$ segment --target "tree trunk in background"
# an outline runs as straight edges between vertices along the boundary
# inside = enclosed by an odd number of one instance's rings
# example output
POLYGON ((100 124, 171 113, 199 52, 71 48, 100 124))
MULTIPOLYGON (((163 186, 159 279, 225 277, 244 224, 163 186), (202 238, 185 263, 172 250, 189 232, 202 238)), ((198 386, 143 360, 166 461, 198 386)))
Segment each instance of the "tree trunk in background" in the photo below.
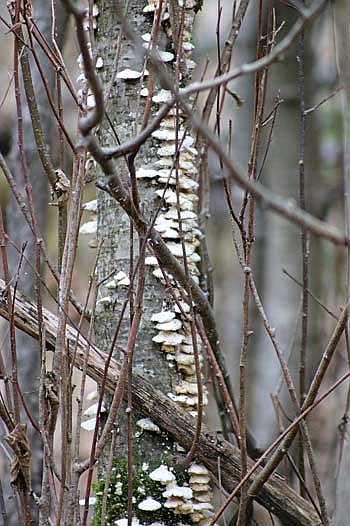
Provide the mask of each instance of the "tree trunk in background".
MULTIPOLYGON (((146 254, 145 283, 142 310, 143 314, 134 352, 134 370, 152 382, 156 387, 179 401, 186 388, 193 389, 191 410, 196 410, 197 387, 190 328, 177 309, 169 289, 164 283, 158 267, 148 250, 146 254), (162 311, 166 312, 163 324, 157 325, 151 317, 162 311), (167 323, 178 325, 177 329, 167 327, 167 323), (171 343, 162 337, 180 341, 171 343), (153 341, 157 335, 159 344, 153 341)), ((109 301, 97 302, 96 331, 96 343, 104 350, 109 351, 124 301, 129 291, 127 280, 130 274, 130 221, 110 196, 100 191, 98 198, 98 239, 103 242, 97 269, 98 280, 111 276, 99 289, 98 299, 109 297, 109 301), (120 271, 125 273, 125 281, 120 281, 120 271), (117 283, 116 287, 110 283, 113 278, 117 283)), ((151 219, 160 203, 159 197, 164 190, 174 159, 174 111, 138 153, 135 162, 136 166, 141 207, 146 217, 151 219), (153 178, 145 178, 145 170, 158 170, 153 178), (173 137, 160 140, 163 132, 173 137), (167 155, 161 150, 170 149, 167 155)), ((100 138, 103 145, 116 144, 116 139, 111 123, 121 142, 133 136, 139 128, 143 114, 145 97, 140 97, 140 88, 147 85, 147 76, 142 87, 139 79, 135 81, 118 79, 107 102, 107 119, 100 130, 100 138)), ((196 265, 198 240, 196 212, 195 152, 191 145, 194 141, 188 130, 180 151, 179 166, 180 206, 190 273, 198 280, 196 265)), ((149 471, 163 463, 173 467, 178 461, 179 452, 176 444, 163 434, 140 431, 140 415, 133 413, 133 466, 149 465, 149 471)), ((104 87, 109 83, 120 30, 120 12, 118 18, 114 1, 101 2, 96 35, 96 55, 103 57, 104 65, 102 72, 104 87)), ((181 259, 181 245, 179 241, 177 215, 174 188, 175 171, 172 171, 170 184, 155 225, 171 250, 181 259), (160 227, 158 221, 169 221, 167 233, 160 227)), ((177 36, 181 11, 176 2, 162 16, 157 43, 161 51, 175 52, 172 39, 177 36)), ((151 29, 154 13, 144 13, 145 0, 131 0, 128 4, 126 18, 139 34, 151 33, 151 29)), ((143 59, 127 38, 122 38, 117 72, 130 69, 142 72, 143 59)), ((184 40, 187 44, 181 61, 182 83, 188 79, 193 65, 189 57, 190 44, 194 13, 190 7, 185 9, 184 40)), ((116 428, 115 457, 121 461, 127 457, 127 419, 124 407, 118 418, 118 424, 116 428)), ((130 330, 130 311, 128 306, 125 313, 114 351, 116 358, 123 360, 130 330)), ((155 80, 151 115, 158 111, 161 102, 155 102, 163 93, 155 80)), ((119 172, 125 184, 129 185, 129 173, 124 159, 119 161, 119 172)), ((139 241, 134 233, 133 248, 133 268, 137 264, 139 253, 139 241)), ((168 523, 177 523, 177 516, 167 517, 168 523)), ((139 516, 140 512, 135 503, 132 516, 139 516)), ((137 285, 137 277, 133 284, 134 302, 137 285)), ((179 140, 182 140, 184 124, 179 132, 179 140)), ((179 298, 179 291, 173 283, 175 293, 179 298)), ((137 504, 140 497, 134 493, 137 504)), ((147 66, 152 76, 152 67, 147 66)))
MULTIPOLYGON (((335 11, 337 52, 340 85, 345 89, 342 95, 343 125, 344 144, 343 161, 343 171, 345 198, 345 205, 349 214, 350 155, 350 68, 349 64, 350 42, 349 30, 350 18, 350 4, 345 0, 337 3, 334 7, 335 11)), ((344 414, 342 435, 343 433, 343 449, 340 467, 336 484, 336 499, 335 526, 344 526, 348 524, 349 520, 349 505, 350 483, 349 475, 350 463, 350 446, 348 437, 349 429, 349 394, 345 404, 342 401, 342 411, 344 414)), ((349 274, 347 275, 347 284, 349 288, 349 274)), ((347 290, 347 301, 349 301, 349 290, 347 290)), ((349 217, 348 215, 347 234, 349 226, 349 217)), ((349 259, 346 264, 349 265, 349 259)), ((349 273, 349 267, 348 266, 347 271, 349 273)))
MULTIPOLYGON (((282 268, 287 268, 294 275, 299 277, 300 265, 300 235, 294 226, 282 221, 276 215, 256 206, 255 239, 253 250, 253 273, 256 285, 272 324, 278 328, 278 335, 284 349, 288 349, 294 326, 301 291, 282 272, 282 268)), ((241 310, 242 273, 237 263, 231 239, 231 226, 228 217, 224 218, 222 202, 225 198, 220 181, 216 181, 212 190, 212 203, 211 250, 215 284, 215 300, 217 319, 231 373, 238 383, 239 357, 242 331, 241 310)), ((268 95, 265 107, 265 116, 273 108, 279 90, 284 101, 278 112, 273 137, 273 141, 262 176, 262 182, 280 194, 296 197, 298 185, 298 135, 299 131, 297 77, 295 54, 294 48, 283 62, 271 67, 268 76, 268 95), (285 152, 282 156, 277 154, 281 151, 285 152)), ((249 418, 260 447, 266 445, 274 434, 276 420, 269 394, 275 389, 280 373, 280 366, 251 300, 250 319, 254 333, 249 342, 249 418)), ((247 169, 252 135, 252 119, 254 99, 254 75, 239 78, 234 84, 238 95, 244 99, 243 107, 233 109, 227 103, 225 119, 232 118, 233 127, 232 152, 234 159, 247 169)), ((238 65, 254 60, 256 55, 257 5, 250 4, 233 56, 233 64, 238 65)), ((232 194, 239 212, 243 192, 233 185, 232 194)), ((280 20, 293 16, 291 10, 278 10, 280 20)), ((263 156, 265 145, 262 138, 258 170, 263 156)), ((214 175, 219 169, 216 165, 213 170, 214 175)))
MULTIPOLYGON (((239 366, 242 331, 242 312, 241 308, 243 279, 232 242, 232 224, 230 219, 221 177, 222 175, 218 159, 213 155, 209 155, 209 165, 211 178, 210 199, 211 220, 209 227, 209 250, 213 269, 215 314, 226 363, 231 376, 236 395, 238 396, 239 366)), ((233 82, 233 88, 244 102, 239 108, 227 93, 221 120, 221 135, 223 144, 228 142, 229 120, 232 120, 232 158, 246 169, 248 165, 252 132, 252 120, 254 97, 254 76, 243 76, 233 82)), ((251 2, 249 6, 233 51, 231 68, 254 60, 256 55, 256 40, 257 6, 251 2)), ((261 256, 261 222, 257 220, 256 240, 254 244, 254 275, 259 284, 264 260, 261 256)), ((224 9, 221 19, 221 41, 225 38, 229 29, 225 23, 231 21, 232 2, 222 2, 224 9)), ((239 212, 244 192, 233 184, 231 188, 235 210, 239 212)), ((217 2, 209 2, 206 8, 212 11, 207 18, 211 21, 217 14, 217 2)), ((212 30, 211 45, 214 64, 216 59, 216 48, 215 35, 212 30)), ((250 316, 252 329, 255 333, 256 321, 256 311, 251 309, 250 316)), ((257 338, 253 336, 250 340, 250 356, 254 355, 257 338)), ((212 113, 213 128, 216 109, 216 101, 212 113)), ((252 385, 249 379, 248 386, 252 385)))
MULTIPOLYGON (((290 364, 297 385, 300 337, 300 322, 296 330, 299 305, 302 290, 283 273, 284 268, 297 279, 302 281, 301 237, 299 229, 279 219, 271 212, 262 210, 262 223, 260 243, 264 249, 262 286, 260 292, 265 309, 272 326, 277 328, 277 335, 286 357, 289 353, 291 344, 295 336, 295 347, 290 364)), ((270 150, 262 176, 262 182, 279 194, 299 201, 299 164, 300 108, 299 110, 298 74, 296 57, 297 42, 286 56, 284 61, 271 67, 269 73, 269 93, 265 112, 271 111, 278 95, 284 100, 278 111, 270 150)), ((266 445, 273 436, 273 431, 276 427, 276 416, 269 395, 275 391, 281 374, 281 369, 271 344, 262 325, 260 325, 257 352, 253 362, 254 376, 260 380, 253 382, 252 422, 262 444, 266 445)), ((310 178, 318 177, 317 144, 317 134, 312 133, 312 118, 306 124, 307 157, 305 161, 305 173, 307 204, 313 182, 310 178)), ((305 91, 306 105, 311 107, 315 91, 311 65, 311 52, 310 35, 306 28, 305 35, 305 91)), ((293 11, 279 7, 277 25, 283 20, 292 23, 293 11)), ((312 350, 311 339, 312 325, 309 321, 309 335, 307 347, 308 361, 312 350)), ((286 389, 282 389, 281 400, 289 403, 286 389)))
MULTIPOLYGON (((24 146, 29 177, 31 182, 35 212, 40 232, 45 236, 47 221, 49 196, 46 176, 44 174, 33 135, 31 120, 27 106, 24 91, 22 89, 24 146)), ((21 331, 16 331, 16 339, 20 386, 30 412, 38 421, 38 396, 40 369, 40 352, 38 343, 21 331)), ((23 216, 12 194, 11 195, 6 217, 7 231, 10 239, 21 250, 24 243, 27 243, 25 255, 30 262, 34 262, 35 241, 32 233, 23 216)), ((33 61, 31 59, 33 84, 36 94, 38 107, 40 112, 44 137, 46 138, 49 153, 51 149, 54 122, 40 75, 33 61)), ((30 424, 28 430, 32 456, 32 490, 40 497, 41 487, 42 459, 42 445, 38 434, 30 424)), ((35 18, 42 33, 50 45, 52 28, 51 7, 46 0, 36 0, 35 5, 35 18)), ((19 157, 16 122, 12 130, 13 142, 10 163, 18 187, 26 203, 20 156, 19 157)), ((23 262, 20 273, 19 290, 28 297, 34 298, 35 275, 31 267, 23 262)), ((37 46, 36 50, 47 82, 52 94, 55 90, 55 72, 50 62, 37 46)), ((57 41, 61 49, 64 44, 67 15, 59 1, 56 8, 56 20, 58 31, 57 41)), ((9 517, 10 526, 18 526, 18 518, 16 510, 15 499, 6 500, 6 507, 9 517)), ((18 266, 20 254, 10 246, 9 253, 9 264, 13 276, 18 266)), ((33 518, 37 520, 37 505, 33 505, 33 518)), ((6 481, 2 487, 11 492, 10 484, 6 481)))

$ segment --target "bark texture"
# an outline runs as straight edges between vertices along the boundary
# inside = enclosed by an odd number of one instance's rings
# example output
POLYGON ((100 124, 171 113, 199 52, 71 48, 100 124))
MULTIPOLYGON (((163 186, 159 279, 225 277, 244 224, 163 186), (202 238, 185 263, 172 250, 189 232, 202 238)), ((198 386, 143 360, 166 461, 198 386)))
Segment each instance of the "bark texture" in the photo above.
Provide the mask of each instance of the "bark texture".
MULTIPOLYGON (((173 378, 169 368, 157 345, 151 341, 156 332, 150 318, 153 314, 162 310, 163 303, 167 301, 165 287, 153 277, 148 266, 143 301, 143 316, 134 352, 134 370, 146 377, 165 392, 172 389, 173 378)), ((112 277, 122 270, 128 277, 130 273, 130 249, 131 245, 130 220, 113 198, 101 191, 98 196, 98 239, 103 242, 97 269, 97 276, 99 281, 112 273, 112 277)), ((99 133, 101 143, 106 146, 125 141, 133 136, 142 117, 144 103, 139 94, 141 83, 139 79, 133 82, 117 79, 112 89, 111 98, 107 102, 107 116, 99 133), (112 129, 111 122, 118 137, 117 139, 112 129)), ((105 87, 110 81, 119 38, 122 38, 117 71, 130 70, 143 71, 143 58, 121 33, 121 13, 116 12, 114 1, 108 1, 101 4, 96 37, 96 51, 104 60, 102 77, 105 87)), ((98 345, 105 351, 109 349, 123 305, 129 291, 129 286, 120 286, 112 291, 103 285, 99 288, 99 298, 111 294, 112 304, 97 304, 96 339, 98 345)), ((144 5, 143 0, 132 0, 129 4, 126 16, 139 34, 150 33, 152 17, 146 17, 142 12, 144 5)), ((159 200, 155 194, 155 188, 153 184, 141 183, 139 189, 144 213, 149 218, 155 210, 159 200)), ((130 326, 130 311, 128 305, 123 319, 113 355, 121 359, 127 343, 130 326)), ((151 435, 143 434, 142 439, 136 442, 135 454, 137 458, 143 454, 152 453, 155 448, 162 448, 151 435)), ((136 159, 137 168, 149 164, 154 157, 155 143, 141 150, 136 159)), ((127 434, 124 421, 116 443, 119 453, 125 454, 127 434)), ((124 158, 119 163, 120 173, 125 185, 130 187, 130 175, 124 158)), ((134 258, 132 264, 135 268, 139 253, 137 234, 133 234, 133 246, 134 258)), ((133 283, 134 299, 137 282, 137 277, 133 283)), ((123 422, 126 417, 120 417, 123 422)))
MULTIPOLYGON (((140 200, 138 205, 133 180, 133 167, 130 157, 119 162, 120 177, 133 196, 135 207, 139 206, 143 214, 154 227, 177 262, 184 263, 184 251, 186 255, 188 273, 198 284, 199 236, 197 210, 196 151, 190 130, 186 129, 180 110, 173 110, 154 132, 135 158, 135 174, 140 200)), ((142 305, 142 318, 134 353, 134 371, 145 377, 164 393, 194 413, 206 398, 197 382, 200 375, 200 364, 192 337, 189 318, 191 299, 187 290, 187 303, 180 309, 174 298, 181 302, 180 287, 167 271, 164 276, 153 253, 147 249, 145 263, 145 282, 142 305)), ((100 297, 111 300, 97 302, 96 340, 106 351, 112 339, 128 293, 136 309, 138 277, 133 283, 123 283, 118 277, 122 271, 127 280, 132 281, 132 271, 137 267, 142 239, 133 234, 129 219, 110 197, 100 194, 98 200, 98 237, 103 243, 97 271, 99 282, 107 276, 114 277, 117 286, 111 288, 111 282, 104 282, 99 291, 100 297)), ((149 104, 151 119, 171 92, 161 89, 151 64, 146 64, 150 72, 143 71, 144 57, 121 35, 116 81, 107 109, 107 117, 98 134, 104 146, 126 140, 136 134, 149 104), (129 70, 144 72, 144 78, 131 80, 122 77, 129 70), (145 103, 145 94, 150 94, 145 103)), ((162 11, 135 1, 129 4, 126 18, 145 41, 151 40, 152 48, 164 63, 175 62, 176 49, 182 46, 178 69, 169 65, 168 72, 181 87, 195 65, 189 56, 192 48, 191 35, 194 13, 190 5, 182 10, 177 3, 164 3, 162 11)), ((179 448, 172 438, 139 431, 136 424, 140 416, 136 411, 133 415, 133 462, 164 463, 171 466, 179 462, 179 448)), ((96 40, 98 53, 107 61, 102 73, 104 87, 110 83, 113 52, 110 43, 120 38, 120 21, 124 13, 118 8, 116 19, 111 5, 105 3, 100 15, 96 40)), ((113 355, 122 357, 128 341, 132 317, 131 302, 124 314, 113 355)), ((125 415, 118 418, 116 449, 119 458, 126 456, 128 435, 125 415)), ((193 490, 193 499, 185 504, 187 517, 196 516, 197 521, 203 519, 204 513, 196 511, 199 499, 198 488, 193 490)), ((181 511, 177 510, 168 521, 178 524, 181 511)), ((137 505, 132 514, 137 516, 137 505)), ((206 511, 206 518, 212 513, 206 511)))

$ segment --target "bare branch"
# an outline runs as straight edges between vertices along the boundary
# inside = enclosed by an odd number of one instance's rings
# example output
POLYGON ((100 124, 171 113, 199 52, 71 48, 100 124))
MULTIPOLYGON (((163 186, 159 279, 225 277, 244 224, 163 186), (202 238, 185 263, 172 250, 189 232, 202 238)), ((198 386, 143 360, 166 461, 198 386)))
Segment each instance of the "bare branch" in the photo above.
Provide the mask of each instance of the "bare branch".
MULTIPOLYGON (((216 153, 228 171, 229 175, 234 179, 239 186, 247 190, 258 200, 293 223, 303 226, 309 231, 336 244, 348 246, 350 241, 347 235, 341 231, 321 221, 298 207, 294 200, 279 196, 259 183, 248 179, 242 169, 232 161, 212 134, 208 126, 193 111, 186 103, 188 95, 197 92, 201 86, 207 86, 206 90, 226 83, 232 78, 227 79, 225 75, 217 77, 211 81, 195 83, 174 94, 174 84, 172 80, 166 73, 156 57, 150 54, 150 59, 156 67, 161 83, 167 89, 173 92, 173 98, 166 103, 170 109, 176 101, 180 103, 189 121, 196 131, 203 135, 208 141, 209 145, 216 153)), ((268 55, 254 62, 236 68, 227 74, 235 78, 244 74, 256 72, 272 63, 284 52, 301 32, 305 23, 318 13, 325 4, 325 0, 314 2, 313 8, 302 10, 303 17, 299 19, 282 42, 276 45, 268 55)), ((99 152, 99 158, 94 157, 100 164, 107 161, 105 154, 112 154, 115 158, 124 154, 124 148, 119 155, 116 148, 114 152, 98 147, 95 143, 95 152, 91 151, 89 143, 88 147, 93 155, 99 152)), ((144 51, 136 34, 125 19, 122 20, 124 31, 140 52, 144 51)), ((93 71, 90 57, 84 67, 92 74, 97 75, 93 71)), ((110 175, 113 169, 111 164, 108 172, 105 167, 101 165, 106 175, 110 175)), ((95 95, 96 81, 90 86, 95 95)), ((83 123, 82 132, 84 136, 86 131, 83 123)), ((140 143, 136 138, 135 143, 138 147, 140 143)), ((65 0, 65 4, 69 3, 65 0)))
POLYGON ((187 88, 180 90, 180 95, 185 96, 202 91, 215 88, 221 85, 224 85, 233 80, 241 76, 254 73, 270 65, 274 62, 280 59, 283 54, 287 51, 304 28, 306 22, 315 17, 322 9, 326 3, 326 0, 313 1, 311 8, 300 10, 301 16, 295 23, 289 32, 280 43, 276 45, 274 49, 267 55, 253 62, 236 67, 227 73, 205 81, 191 83, 187 88))
MULTIPOLYGON (((166 396, 155 388, 145 379, 134 372, 132 386, 133 402, 136 408, 144 414, 151 417, 165 431, 186 448, 191 447, 195 434, 195 427, 193 419, 166 396)), ((320 520, 309 503, 303 499, 277 476, 271 476, 268 482, 264 485, 256 499, 260 504, 292 526, 320 526, 320 520)), ((221 479, 226 490, 231 491, 240 482, 240 463, 239 450, 227 442, 217 437, 215 433, 208 433, 204 427, 198 443, 197 452, 198 459, 203 462, 214 475, 218 476, 218 457, 220 461, 221 479)), ((71 352, 78 341, 75 357, 75 365, 79 368, 83 367, 86 350, 90 347, 90 358, 87 367, 87 374, 97 382, 101 382, 104 372, 104 363, 107 356, 96 347, 90 345, 85 338, 68 324, 66 328, 67 347, 71 352)), ((14 319, 16 326, 35 338, 38 338, 38 322, 36 306, 17 292, 16 302, 14 308, 14 319)), ((43 319, 46 330, 47 350, 54 350, 58 324, 57 317, 48 310, 43 308, 43 319)), ((121 369, 120 364, 112 358, 108 372, 106 387, 109 393, 114 393, 121 369)), ((8 312, 4 298, 0 302, 0 316, 7 319, 8 312)), ((6 291, 6 284, 0 279, 0 299, 6 291)), ((254 463, 249 460, 248 469, 252 469, 254 463)), ((127 396, 126 390, 123 396, 127 396)))

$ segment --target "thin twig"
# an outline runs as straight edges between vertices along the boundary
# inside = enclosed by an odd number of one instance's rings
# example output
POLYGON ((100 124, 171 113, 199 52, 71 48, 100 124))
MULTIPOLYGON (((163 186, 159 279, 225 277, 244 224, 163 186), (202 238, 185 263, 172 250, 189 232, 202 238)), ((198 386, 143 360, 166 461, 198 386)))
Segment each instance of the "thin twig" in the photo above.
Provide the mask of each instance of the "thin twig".
MULTIPOLYGON (((304 225, 301 228, 302 275, 302 303, 301 326, 301 337, 299 355, 299 394, 300 404, 302 407, 306 394, 306 372, 307 350, 308 335, 309 315, 309 296, 307 292, 309 285, 309 242, 308 233, 304 225)), ((302 210, 306 210, 305 183, 305 79, 304 64, 305 46, 304 29, 299 36, 297 59, 300 116, 299 131, 299 205, 302 210)), ((298 466, 301 479, 305 480, 304 448, 302 435, 299 435, 298 452, 298 466)), ((302 482, 300 485, 300 493, 304 498, 306 494, 302 482)))
MULTIPOLYGON (((147 381, 135 373, 133 377, 133 401, 137 409, 143 414, 150 416, 161 428, 165 430, 186 449, 192 442, 195 431, 193 419, 166 396, 156 389, 147 381)), ((272 476, 268 483, 262 488, 256 499, 264 506, 268 508, 273 507, 275 515, 288 517, 290 526, 314 526, 318 524, 317 519, 311 507, 292 490, 278 478, 272 476)), ((227 490, 231 491, 240 480, 239 473, 239 452, 235 447, 222 440, 213 437, 210 433, 203 429, 197 453, 198 459, 205 463, 212 472, 217 473, 217 458, 221 456, 221 464, 222 482, 227 490)), ((18 293, 14 314, 16 327, 24 330, 34 338, 38 338, 37 315, 36 306, 18 293)), ((106 354, 92 345, 90 352, 87 374, 101 385, 104 376, 104 369, 107 358, 106 354)), ((54 351, 58 320, 56 316, 43 308, 43 314, 46 331, 46 349, 54 351)), ((106 381, 106 389, 113 394, 117 384, 121 368, 121 364, 112 359, 109 364, 106 381)), ((79 369, 83 366, 86 346, 90 345, 82 335, 79 339, 79 349, 76 355, 76 365, 79 369)), ((334 351, 343 329, 344 318, 342 324, 338 325, 330 341, 327 351, 334 351)), ((71 326, 67 325, 66 336, 69 342, 74 343, 77 339, 76 332, 71 326)), ((7 317, 8 313, 6 307, 0 301, 0 316, 7 317)), ((269 451, 264 453, 259 466, 276 445, 274 443, 269 451)), ((304 413, 293 422, 295 426, 308 413, 304 413)), ((337 385, 349 377, 349 373, 338 381, 337 385)), ((4 282, 0 280, 0 292, 5 286, 4 282)), ((317 381, 313 393, 316 397, 318 385, 317 381)), ((312 410, 314 406, 308 406, 307 412, 312 410)), ((287 433, 293 428, 293 424, 288 428, 287 433)), ((68 351, 73 347, 68 345, 68 351)))

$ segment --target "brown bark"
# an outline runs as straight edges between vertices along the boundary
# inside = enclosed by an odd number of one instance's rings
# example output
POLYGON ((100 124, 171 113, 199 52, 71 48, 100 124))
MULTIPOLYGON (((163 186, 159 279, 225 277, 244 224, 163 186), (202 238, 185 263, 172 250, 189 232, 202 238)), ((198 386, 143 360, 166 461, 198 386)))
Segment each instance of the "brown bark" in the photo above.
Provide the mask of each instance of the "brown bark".
MULTIPOLYGON (((32 121, 23 89, 21 95, 22 99, 24 147, 28 173, 32 188, 33 200, 37 222, 41 233, 44 238, 48 217, 48 206, 49 196, 47 178, 44 173, 33 135, 32 121)), ((37 395, 40 375, 40 362, 38 344, 21 332, 16 335, 17 357, 17 362, 22 390, 30 413, 37 419, 38 415, 38 399, 37 395)), ((11 194, 6 214, 7 232, 11 240, 20 248, 26 243, 25 256, 31 261, 35 261, 35 239, 23 216, 22 211, 16 202, 15 197, 11 194)), ((50 110, 40 74, 29 51, 28 53, 31 62, 32 78, 35 91, 36 100, 40 114, 42 130, 51 156, 51 147, 56 141, 50 142, 53 131, 53 118, 50 110)), ((37 433, 32 427, 28 431, 32 452, 32 490, 40 496, 41 489, 42 467, 42 445, 37 433)), ((45 0, 38 0, 35 4, 35 17, 36 23, 45 38, 51 43, 52 20, 51 9, 45 0)), ((9 155, 12 171, 19 191, 25 197, 23 176, 18 144, 17 131, 15 125, 11 131, 12 139, 12 150, 9 155)), ((22 292, 31 297, 35 295, 35 275, 30 266, 23 262, 21 269, 19 287, 22 292)), ((54 94, 55 71, 50 62, 38 45, 34 45, 49 89, 54 94)), ((65 40, 67 23, 67 15, 61 4, 57 2, 56 11, 57 24, 60 29, 60 33, 57 38, 58 45, 63 46, 65 40)), ((6 499, 6 506, 10 525, 16 526, 18 518, 15 506, 15 499, 6 499)), ((10 246, 9 253, 9 260, 10 268, 14 272, 18 265, 20 254, 10 246)), ((32 506, 33 517, 36 517, 37 506, 32 506)), ((6 493, 8 485, 3 485, 6 493)), ((12 497, 12 489, 7 494, 12 497)))

